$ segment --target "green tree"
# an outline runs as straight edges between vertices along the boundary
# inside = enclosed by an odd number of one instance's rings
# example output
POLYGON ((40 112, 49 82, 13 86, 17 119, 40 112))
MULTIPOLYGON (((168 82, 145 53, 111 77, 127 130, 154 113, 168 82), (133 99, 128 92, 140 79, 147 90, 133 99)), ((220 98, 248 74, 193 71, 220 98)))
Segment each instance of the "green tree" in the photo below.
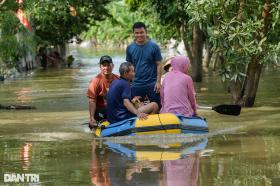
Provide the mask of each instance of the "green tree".
POLYGON ((82 1, 70 0, 53 0, 51 1, 39 0, 34 2, 33 8, 31 12, 32 17, 35 27, 35 33, 38 38, 40 42, 49 44, 54 46, 59 45, 63 46, 65 44, 74 37, 78 37, 83 31, 88 30, 89 26, 95 24, 95 21, 103 20, 106 16, 110 16, 105 6, 107 4, 111 1, 109 0, 86 0, 82 1))
POLYGON ((132 25, 137 21, 142 21, 146 23, 148 27, 148 31, 149 37, 155 39, 159 42, 164 42, 166 39, 162 33, 163 27, 157 22, 153 19, 148 19, 147 16, 148 15, 154 18, 155 14, 151 9, 146 9, 144 12, 142 8, 137 11, 129 11, 129 6, 122 1, 113 1, 107 6, 109 11, 112 16, 107 18, 102 21, 97 21, 95 25, 91 26, 89 30, 81 35, 82 39, 89 39, 93 41, 93 43, 99 46, 112 47, 116 47, 126 46, 127 43, 132 41, 132 25))
POLYGON ((28 31, 19 21, 15 16, 15 12, 19 7, 23 9, 27 7, 22 5, 22 6, 17 4, 16 1, 1 1, 0 4, 0 49, 1 47, 0 54, 0 74, 4 75, 7 74, 10 68, 15 67, 19 65, 19 59, 26 56, 27 53, 34 53, 36 45, 33 34, 28 31))
POLYGON ((127 10, 127 6, 125 5, 120 1, 114 1, 107 6, 109 13, 110 11, 111 17, 107 17, 106 19, 101 21, 97 21, 95 25, 91 26, 89 30, 85 32, 81 35, 82 39, 88 39, 93 40, 94 43, 99 46, 106 47, 111 47, 122 46, 126 44, 131 36, 131 30, 130 28, 132 27, 131 23, 137 19, 137 12, 133 13, 128 12, 127 10))
POLYGON ((17 5, 16 1, 10 1, 4 0, 0 0, 0 12, 8 11, 12 10, 16 10, 18 7, 18 3, 17 5))
POLYGON ((246 0, 217 1, 211 0, 210 2, 205 0, 201 5, 202 9, 201 14, 197 17, 201 18, 211 16, 215 16, 216 23, 212 26, 212 31, 210 38, 216 52, 219 53, 221 61, 221 74, 222 80, 228 83, 229 89, 235 103, 241 104, 247 107, 253 106, 255 101, 260 77, 264 65, 277 62, 280 52, 280 40, 279 36, 280 26, 280 17, 279 19, 280 9, 279 0, 263 0, 265 1, 254 0, 244 1, 246 0))
POLYGON ((32 48, 29 52, 33 52, 36 50, 34 45, 35 41, 33 34, 35 35, 36 41, 40 44, 47 46, 54 46, 59 47, 61 52, 65 51, 65 44, 74 37, 78 37, 82 32, 88 29, 90 25, 94 25, 96 21, 104 20, 109 15, 106 5, 112 0, 85 0, 81 1, 71 0, 35 0, 25 1, 21 4, 16 3, 16 1, 6 1, 2 0, 0 3, 0 48, 1 46, 0 59, 2 64, 6 64, 10 63, 16 64, 19 58, 23 57, 32 48), (34 33, 28 32, 19 22, 15 16, 15 11, 19 8, 23 9, 30 19, 33 26, 34 33))

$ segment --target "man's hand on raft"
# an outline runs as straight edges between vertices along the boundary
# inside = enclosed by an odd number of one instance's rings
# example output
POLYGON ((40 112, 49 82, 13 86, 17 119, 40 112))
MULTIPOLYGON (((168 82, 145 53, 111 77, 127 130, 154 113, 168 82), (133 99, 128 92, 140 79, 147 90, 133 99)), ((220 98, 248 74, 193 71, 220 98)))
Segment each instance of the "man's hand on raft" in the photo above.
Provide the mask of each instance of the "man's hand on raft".
POLYGON ((146 120, 148 117, 147 118, 148 114, 142 112, 138 112, 137 115, 137 117, 141 120, 146 120))
POLYGON ((97 123, 95 119, 91 119, 89 123, 89 128, 92 129, 97 127, 98 126, 97 123))

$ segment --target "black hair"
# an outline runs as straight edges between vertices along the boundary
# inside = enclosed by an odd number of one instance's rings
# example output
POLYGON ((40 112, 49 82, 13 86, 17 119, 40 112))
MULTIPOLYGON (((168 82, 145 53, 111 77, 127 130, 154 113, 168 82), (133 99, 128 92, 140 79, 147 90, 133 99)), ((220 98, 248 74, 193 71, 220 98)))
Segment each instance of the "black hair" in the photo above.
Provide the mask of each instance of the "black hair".
POLYGON ((132 63, 128 62, 124 62, 120 65, 119 70, 120 76, 123 76, 124 74, 129 72, 130 71, 130 67, 133 66, 132 63))
POLYGON ((146 30, 147 30, 146 27, 146 25, 142 22, 135 22, 132 28, 132 31, 134 31, 134 29, 143 28, 146 30))
POLYGON ((171 67, 171 64, 168 64, 163 67, 166 72, 168 72, 170 67, 171 67))

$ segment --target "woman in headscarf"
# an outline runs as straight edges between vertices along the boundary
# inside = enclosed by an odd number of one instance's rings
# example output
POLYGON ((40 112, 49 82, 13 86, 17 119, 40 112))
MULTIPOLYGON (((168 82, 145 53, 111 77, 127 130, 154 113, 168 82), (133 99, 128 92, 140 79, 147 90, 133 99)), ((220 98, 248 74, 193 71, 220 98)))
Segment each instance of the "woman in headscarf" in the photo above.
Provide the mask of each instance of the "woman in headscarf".
POLYGON ((180 114, 188 117, 197 115, 196 109, 196 105, 195 92, 192 79, 187 73, 188 69, 189 69, 190 63, 188 58, 184 56, 177 56, 171 59, 171 67, 174 69, 166 74, 162 84, 160 94, 161 92, 161 103, 162 107, 159 113, 169 113, 180 114))

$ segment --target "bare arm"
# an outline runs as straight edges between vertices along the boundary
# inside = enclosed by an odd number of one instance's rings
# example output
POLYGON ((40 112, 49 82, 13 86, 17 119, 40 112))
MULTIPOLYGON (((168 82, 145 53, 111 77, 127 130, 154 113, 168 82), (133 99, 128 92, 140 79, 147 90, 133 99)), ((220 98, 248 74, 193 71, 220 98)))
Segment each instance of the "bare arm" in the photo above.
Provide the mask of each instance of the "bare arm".
POLYGON ((92 126, 96 125, 96 121, 94 117, 94 116, 96 109, 96 103, 93 99, 89 99, 89 108, 90 122, 90 126, 94 127, 92 126))
POLYGON ((160 91, 160 99, 162 108, 164 108, 164 91, 165 81, 163 80, 160 91))
POLYGON ((139 117, 139 119, 147 119, 147 114, 144 113, 137 110, 130 101, 129 99, 124 99, 123 101, 124 105, 128 110, 129 111, 134 114, 138 116, 136 117, 139 117))
POLYGON ((161 61, 157 61, 156 63, 157 67, 157 78, 156 83, 154 88, 155 92, 159 93, 160 92, 161 82, 162 70, 162 66, 161 61))
POLYGON ((192 108, 194 112, 195 117, 197 115, 197 111, 196 106, 197 108, 196 103, 195 92, 192 80, 190 80, 188 84, 189 89, 188 93, 188 97, 192 108))

